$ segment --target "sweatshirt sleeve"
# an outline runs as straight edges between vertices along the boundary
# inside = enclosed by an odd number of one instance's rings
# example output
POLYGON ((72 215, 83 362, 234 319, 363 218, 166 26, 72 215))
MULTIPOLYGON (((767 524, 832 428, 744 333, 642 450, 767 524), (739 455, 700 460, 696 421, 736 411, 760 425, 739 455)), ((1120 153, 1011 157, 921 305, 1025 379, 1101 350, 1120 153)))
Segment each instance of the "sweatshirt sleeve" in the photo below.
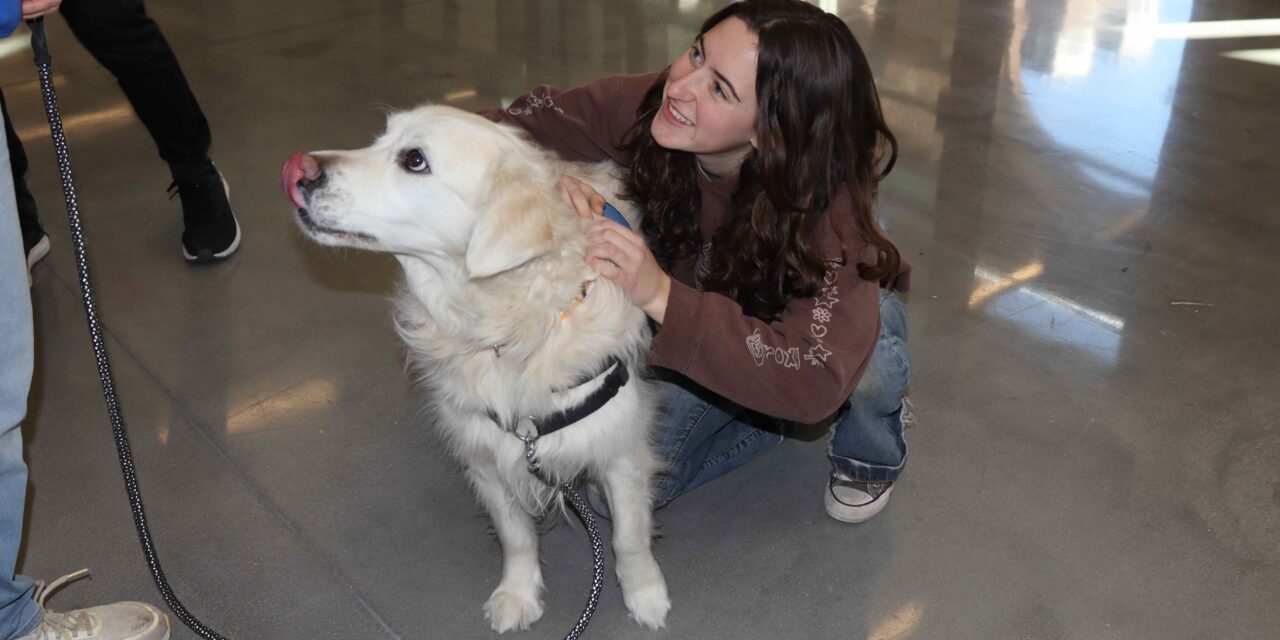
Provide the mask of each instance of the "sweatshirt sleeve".
POLYGON ((565 160, 580 161, 595 161, 612 160, 620 164, 627 164, 627 160, 620 147, 628 130, 636 120, 636 111, 646 91, 658 74, 606 76, 581 87, 565 90, 548 85, 539 86, 513 101, 510 106, 478 112, 483 116, 497 122, 511 124, 526 131, 539 145, 552 150, 565 160))
POLYGON ((674 279, 664 319, 652 343, 648 364, 673 370, 736 403, 769 416, 809 424, 831 416, 851 394, 872 355, 879 333, 879 286, 858 276, 855 254, 843 263, 832 261, 816 296, 791 301, 777 320, 769 323, 745 314, 739 303, 719 293, 703 292, 674 279))

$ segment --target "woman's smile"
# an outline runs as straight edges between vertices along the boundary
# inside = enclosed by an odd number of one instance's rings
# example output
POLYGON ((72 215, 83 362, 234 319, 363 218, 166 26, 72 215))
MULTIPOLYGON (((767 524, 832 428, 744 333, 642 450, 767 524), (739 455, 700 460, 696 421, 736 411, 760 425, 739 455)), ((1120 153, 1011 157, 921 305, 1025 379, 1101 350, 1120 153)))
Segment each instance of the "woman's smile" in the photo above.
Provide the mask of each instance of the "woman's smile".
POLYGON ((681 126, 692 126, 693 122, 676 109, 668 98, 665 103, 664 112, 672 123, 681 126))

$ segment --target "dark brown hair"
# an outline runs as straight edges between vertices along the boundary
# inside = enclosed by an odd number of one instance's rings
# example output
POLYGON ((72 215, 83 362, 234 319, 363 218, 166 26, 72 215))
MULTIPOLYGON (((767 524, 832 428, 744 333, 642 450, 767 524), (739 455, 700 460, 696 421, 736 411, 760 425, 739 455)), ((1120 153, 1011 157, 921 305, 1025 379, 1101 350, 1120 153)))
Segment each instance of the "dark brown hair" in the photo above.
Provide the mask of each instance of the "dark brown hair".
MULTIPOLYGON (((769 321, 779 316, 789 300, 816 294, 826 269, 815 235, 824 213, 841 186, 848 188, 859 225, 877 251, 877 264, 858 263, 860 278, 887 284, 898 272, 899 253, 872 216, 879 181, 887 175, 897 158, 897 142, 885 123, 870 67, 853 34, 839 18, 798 0, 747 0, 730 4, 704 21, 699 34, 704 34, 728 17, 739 17, 758 38, 756 136, 759 143, 742 165, 731 217, 715 232, 703 290, 725 293, 742 305, 746 313, 769 321)), ((702 250, 697 213, 701 208, 695 159, 691 153, 665 149, 653 140, 649 126, 660 107, 667 74, 665 70, 645 94, 625 146, 632 163, 627 176, 627 196, 644 207, 642 229, 656 258, 668 268, 678 260, 692 259, 702 250)))

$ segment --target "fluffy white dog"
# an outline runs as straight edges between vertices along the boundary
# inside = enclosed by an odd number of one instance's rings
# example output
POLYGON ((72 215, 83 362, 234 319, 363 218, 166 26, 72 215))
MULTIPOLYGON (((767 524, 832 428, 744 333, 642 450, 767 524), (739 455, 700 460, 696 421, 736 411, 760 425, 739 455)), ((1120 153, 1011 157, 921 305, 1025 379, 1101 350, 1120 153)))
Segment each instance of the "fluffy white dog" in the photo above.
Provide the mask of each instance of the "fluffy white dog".
POLYGON ((390 116, 386 132, 367 149, 296 154, 286 164, 281 178, 306 234, 319 243, 392 253, 402 265, 406 281, 395 301, 395 325, 408 348, 410 361, 428 392, 436 423, 493 521, 504 552, 502 579, 483 608, 494 630, 526 629, 543 614, 535 519, 558 504, 556 489, 529 472, 521 438, 591 401, 608 400, 594 412, 534 442, 543 473, 557 484, 584 475, 604 487, 612 512, 617 575, 629 610, 640 624, 660 628, 670 607, 665 581, 651 550, 652 521, 649 482, 658 463, 648 441, 655 414, 655 392, 640 374, 650 337, 644 316, 615 285, 585 265, 586 225, 559 196, 557 185, 562 173, 580 178, 618 205, 617 181, 607 166, 566 163, 541 150, 516 130, 450 107, 429 106, 390 116))

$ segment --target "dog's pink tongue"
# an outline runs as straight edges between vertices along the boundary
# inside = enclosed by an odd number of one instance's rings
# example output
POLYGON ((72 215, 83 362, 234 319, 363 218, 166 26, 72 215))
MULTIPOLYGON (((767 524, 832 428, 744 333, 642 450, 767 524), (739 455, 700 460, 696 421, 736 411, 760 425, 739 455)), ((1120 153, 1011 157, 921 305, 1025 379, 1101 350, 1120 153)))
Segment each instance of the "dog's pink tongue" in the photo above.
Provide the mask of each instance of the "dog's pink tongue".
POLYGON ((299 189, 299 182, 304 179, 313 179, 319 174, 318 165, 313 157, 303 153, 297 153, 290 157, 283 166, 281 174, 281 183, 285 194, 293 204, 299 208, 306 208, 307 204, 299 189))

